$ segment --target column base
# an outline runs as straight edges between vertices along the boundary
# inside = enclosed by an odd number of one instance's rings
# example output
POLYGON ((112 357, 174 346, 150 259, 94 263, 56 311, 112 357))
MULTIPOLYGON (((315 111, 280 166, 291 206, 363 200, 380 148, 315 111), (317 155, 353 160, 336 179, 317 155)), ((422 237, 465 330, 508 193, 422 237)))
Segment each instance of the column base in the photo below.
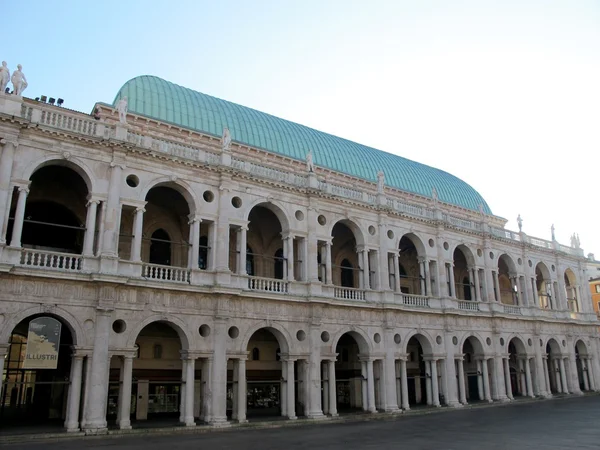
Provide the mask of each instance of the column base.
POLYGON ((208 423, 211 426, 215 428, 219 428, 230 427, 231 425, 227 420, 226 418, 211 418, 208 423))
POLYGON ((454 408, 463 408, 466 404, 467 403, 463 404, 459 402, 453 401, 447 403, 447 406, 454 408))
POLYGON ((240 424, 244 424, 249 422, 248 421, 247 419, 238 419, 237 418, 236 423, 240 424))
POLYGON ((195 427, 196 425, 195 421, 191 420, 193 421, 186 421, 185 424, 186 427, 195 427))
POLYGON ((108 429, 106 426, 102 427, 98 426, 99 427, 93 427, 88 424, 84 430, 86 436, 87 435, 103 435, 108 434, 108 429))
POLYGON ((339 417, 339 415, 336 411, 335 413, 330 413, 329 416, 330 417, 332 418, 339 417))
POLYGON ((404 412, 408 412, 412 409, 408 406, 404 407, 402 407, 402 411, 404 412))
POLYGON ((403 413, 401 412, 403 411, 396 407, 397 408, 391 407, 393 408, 385 408, 383 412, 390 414, 396 414, 403 413))
POLYGON ((299 418, 296 416, 287 416, 287 419, 290 420, 295 420, 299 418))
POLYGON ((544 398, 548 399, 553 397, 554 396, 550 393, 544 392, 546 393, 542 393, 539 395, 543 398, 544 398))
POLYGON ((121 421, 118 423, 119 429, 123 430, 127 430, 132 429, 132 428, 131 424, 129 420, 123 420, 125 421, 121 421))
POLYGON ((512 400, 508 397, 500 397, 496 400, 499 402, 503 403, 507 403, 511 401, 512 400))
POLYGON ((370 409, 366 411, 366 412, 373 414, 375 414, 379 412, 375 409, 370 409))
POLYGON ((76 425, 68 425, 70 426, 66 426, 66 429, 65 427, 67 433, 72 433, 79 432, 80 430, 80 428, 76 425))
POLYGON ((321 412, 317 413, 310 413, 305 416, 309 419, 315 420, 322 419, 326 418, 326 416, 321 412))

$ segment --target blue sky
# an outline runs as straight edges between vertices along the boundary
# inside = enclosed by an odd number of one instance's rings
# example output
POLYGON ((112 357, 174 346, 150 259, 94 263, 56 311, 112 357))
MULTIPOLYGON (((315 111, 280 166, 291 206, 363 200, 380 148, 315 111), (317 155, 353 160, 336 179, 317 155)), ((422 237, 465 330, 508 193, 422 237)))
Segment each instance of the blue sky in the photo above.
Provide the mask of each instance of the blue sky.
POLYGON ((24 95, 64 97, 66 107, 89 112, 96 101, 111 102, 121 85, 134 76, 151 73, 184 86, 441 168, 467 181, 483 195, 495 214, 509 219, 508 228, 516 229, 516 215, 522 214, 526 234, 549 239, 551 223, 555 223, 557 239, 568 246, 570 233, 579 232, 585 252, 594 252, 600 260, 599 166, 600 124, 600 1, 485 1, 335 1, 181 1, 172 3, 149 1, 22 1, 16 14, 7 3, 8 18, 3 21, 4 44, 0 55, 12 71, 20 62, 30 84, 24 95))

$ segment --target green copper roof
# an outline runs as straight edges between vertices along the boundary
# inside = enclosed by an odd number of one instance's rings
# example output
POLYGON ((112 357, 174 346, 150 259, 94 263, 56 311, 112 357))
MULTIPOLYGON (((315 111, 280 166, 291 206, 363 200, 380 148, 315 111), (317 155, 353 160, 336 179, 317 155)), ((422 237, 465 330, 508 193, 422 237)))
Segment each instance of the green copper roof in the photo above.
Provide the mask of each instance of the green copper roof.
POLYGON ((130 112, 216 136, 221 136, 224 127, 228 127, 234 141, 304 161, 308 151, 312 149, 314 164, 375 182, 379 169, 384 171, 386 185, 430 197, 435 186, 439 200, 477 211, 481 204, 485 212, 491 214, 491 210, 481 195, 465 182, 447 172, 316 130, 246 107, 191 90, 153 76, 139 76, 126 82, 116 95, 113 106, 124 96, 128 96, 128 108, 130 112))

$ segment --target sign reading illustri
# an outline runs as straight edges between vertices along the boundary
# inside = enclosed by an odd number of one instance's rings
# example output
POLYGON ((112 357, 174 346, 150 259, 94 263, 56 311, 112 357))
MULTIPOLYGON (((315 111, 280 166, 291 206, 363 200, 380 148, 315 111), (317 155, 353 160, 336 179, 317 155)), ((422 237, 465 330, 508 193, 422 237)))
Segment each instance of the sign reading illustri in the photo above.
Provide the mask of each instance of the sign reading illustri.
POLYGON ((23 366, 24 369, 56 369, 58 361, 59 347, 61 328, 61 323, 57 320, 50 317, 40 317, 30 321, 27 339, 26 354, 23 366))

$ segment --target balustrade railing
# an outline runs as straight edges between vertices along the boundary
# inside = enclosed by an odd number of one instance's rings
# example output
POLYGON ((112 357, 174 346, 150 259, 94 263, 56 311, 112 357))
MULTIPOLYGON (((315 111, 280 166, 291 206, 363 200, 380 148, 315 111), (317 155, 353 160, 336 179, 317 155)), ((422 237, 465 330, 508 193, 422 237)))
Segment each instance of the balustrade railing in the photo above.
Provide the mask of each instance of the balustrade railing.
POLYGON ((96 135, 97 126, 98 122, 89 118, 88 120, 82 113, 74 113, 62 109, 37 106, 37 108, 30 104, 23 103, 21 109, 21 117, 43 125, 70 131, 81 134, 92 136, 96 135))
POLYGON ((409 306, 424 308, 430 308, 429 302, 429 298, 424 296, 415 295, 407 294, 401 294, 403 304, 409 306))
POLYGON ((44 269, 68 271, 76 272, 82 270, 82 256, 64 253, 26 249, 22 249, 20 260, 20 265, 25 266, 39 267, 44 269))
POLYGON ((360 289, 343 287, 335 286, 334 289, 334 297, 336 298, 352 300, 359 300, 363 301, 366 299, 364 290, 360 289))
POLYGON ((479 303, 474 301, 458 300, 458 309, 462 310, 473 311, 479 311, 479 303))
POLYGON ((267 292, 284 293, 289 293, 289 284, 287 281, 278 279, 267 278, 250 276, 248 279, 248 288, 251 290, 267 292))
POLYGON ((517 315, 522 315, 522 311, 520 307, 519 306, 507 305, 503 305, 504 313, 508 314, 517 315))
POLYGON ((190 279, 190 270, 186 268, 168 266, 153 264, 143 264, 142 269, 142 277, 148 279, 159 281, 164 281, 184 283, 189 283, 190 279))

